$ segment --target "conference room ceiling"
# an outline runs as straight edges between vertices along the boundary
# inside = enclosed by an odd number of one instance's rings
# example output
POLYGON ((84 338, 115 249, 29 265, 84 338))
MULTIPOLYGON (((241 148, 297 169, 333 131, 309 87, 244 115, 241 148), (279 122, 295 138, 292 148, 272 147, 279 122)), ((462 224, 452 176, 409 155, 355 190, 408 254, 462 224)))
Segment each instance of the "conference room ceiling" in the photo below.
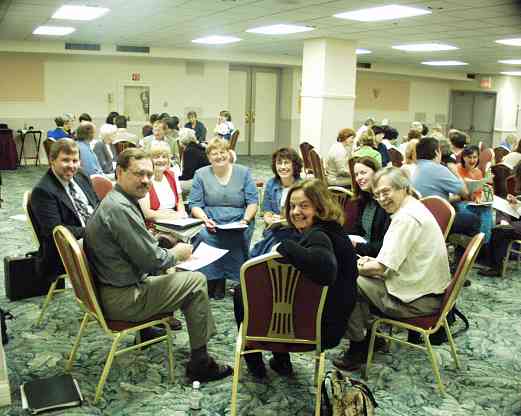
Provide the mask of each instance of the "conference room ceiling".
POLYGON ((467 66, 452 68, 469 72, 492 74, 502 71, 521 70, 521 66, 498 64, 498 59, 521 59, 521 47, 501 45, 494 42, 499 39, 521 37, 521 1, 507 0, 442 0, 424 1, 398 0, 394 1, 322 0, 95 0, 83 4, 107 7, 112 11, 95 21, 77 22, 55 20, 50 17, 63 4, 80 4, 74 1, 47 0, 0 0, 0 40, 35 40, 48 38, 32 35, 33 30, 40 25, 75 26, 76 32, 59 39, 65 42, 80 42, 174 48, 218 48, 224 51, 260 54, 301 56, 304 40, 319 37, 331 37, 357 41, 358 47, 371 50, 372 54, 358 56, 360 62, 418 65, 425 60, 457 60, 468 62, 467 66), (357 22, 331 17, 336 13, 393 3, 432 9, 431 15, 379 22, 357 22), (280 36, 259 35, 245 32, 246 29, 278 23, 289 23, 313 26, 315 30, 304 33, 280 36), (451 51, 410 53, 392 49, 392 45, 405 43, 448 43, 460 49, 451 51), (217 46, 197 45, 190 42, 196 38, 214 34, 238 36, 242 41, 234 44, 217 46))

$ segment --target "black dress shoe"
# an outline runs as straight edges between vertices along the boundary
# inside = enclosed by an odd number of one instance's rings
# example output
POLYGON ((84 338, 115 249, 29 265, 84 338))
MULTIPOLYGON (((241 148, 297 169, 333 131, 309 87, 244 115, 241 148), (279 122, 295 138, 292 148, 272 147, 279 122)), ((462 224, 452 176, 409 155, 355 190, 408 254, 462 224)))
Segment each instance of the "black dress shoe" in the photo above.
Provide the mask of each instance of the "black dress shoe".
POLYGON ((216 300, 220 300, 224 299, 225 295, 226 283, 226 279, 217 279, 219 280, 215 280, 215 288, 214 297, 216 300))
POLYGON ((495 268, 489 268, 491 269, 487 269, 479 270, 478 273, 479 275, 493 277, 499 277, 501 274, 500 270, 499 270, 495 268))
POLYGON ((208 357, 207 363, 196 362, 192 361, 188 362, 186 369, 186 375, 191 382, 196 380, 202 382, 206 382, 218 380, 225 378, 229 376, 233 373, 233 369, 230 366, 218 364, 212 357, 208 357))
POLYGON ((262 353, 252 353, 244 355, 245 361, 249 372, 253 377, 257 379, 261 379, 265 378, 267 373, 265 365, 262 357, 262 353))
MULTIPOLYGON (((135 343, 136 344, 148 341, 166 335, 166 330, 162 327, 156 327, 155 326, 140 330, 136 336, 135 343)), ((148 348, 154 344, 149 344, 149 345, 141 347, 142 351, 148 348)))
POLYGON ((279 375, 287 377, 293 375, 293 371, 289 353, 274 353, 274 357, 269 360, 269 364, 273 371, 277 372, 279 375))

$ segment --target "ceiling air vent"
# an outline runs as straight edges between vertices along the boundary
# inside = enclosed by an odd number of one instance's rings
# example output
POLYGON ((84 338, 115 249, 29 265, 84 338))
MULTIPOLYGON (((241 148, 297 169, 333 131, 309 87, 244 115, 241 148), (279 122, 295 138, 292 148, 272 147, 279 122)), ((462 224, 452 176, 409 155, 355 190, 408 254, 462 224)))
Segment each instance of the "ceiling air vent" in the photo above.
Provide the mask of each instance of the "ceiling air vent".
POLYGON ((65 43, 65 49, 68 50, 74 50, 93 51, 100 51, 100 44, 79 43, 65 43))
POLYGON ((373 64, 369 63, 357 62, 357 68, 366 69, 371 69, 372 65, 373 64))
POLYGON ((150 52, 150 47, 144 46, 130 46, 118 45, 116 46, 116 50, 117 52, 136 53, 142 53, 149 54, 150 52))

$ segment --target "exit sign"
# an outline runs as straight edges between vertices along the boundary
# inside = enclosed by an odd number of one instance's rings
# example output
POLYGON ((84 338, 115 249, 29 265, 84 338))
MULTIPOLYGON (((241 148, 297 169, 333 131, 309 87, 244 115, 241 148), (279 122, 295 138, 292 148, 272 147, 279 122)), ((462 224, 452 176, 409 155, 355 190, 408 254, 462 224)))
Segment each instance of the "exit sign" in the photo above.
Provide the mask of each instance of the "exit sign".
POLYGON ((132 78, 131 76, 132 81, 140 81, 141 76, 140 73, 132 73, 132 78))

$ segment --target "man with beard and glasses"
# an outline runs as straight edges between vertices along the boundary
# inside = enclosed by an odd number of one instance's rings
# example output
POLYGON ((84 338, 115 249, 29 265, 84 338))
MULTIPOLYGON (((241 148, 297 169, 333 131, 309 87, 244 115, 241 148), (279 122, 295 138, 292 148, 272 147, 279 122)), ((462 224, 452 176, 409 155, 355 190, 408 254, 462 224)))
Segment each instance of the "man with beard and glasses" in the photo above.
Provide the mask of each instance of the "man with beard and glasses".
MULTIPOLYGON (((213 318, 209 305, 206 279, 203 274, 196 272, 177 272, 171 268, 192 255, 192 245, 179 243, 170 249, 161 248, 155 238, 148 230, 138 201, 148 194, 154 173, 152 161, 144 150, 130 147, 119 154, 116 169, 117 183, 114 188, 103 200, 87 226, 84 248, 96 277, 100 300, 107 319, 140 322, 162 313, 171 313, 180 308, 186 317, 192 355, 185 369, 189 379, 203 382, 220 379, 232 375, 230 366, 220 365, 207 353, 207 342, 216 332, 213 318)), ((141 330, 141 340, 148 340, 160 335, 158 329, 141 330)))

